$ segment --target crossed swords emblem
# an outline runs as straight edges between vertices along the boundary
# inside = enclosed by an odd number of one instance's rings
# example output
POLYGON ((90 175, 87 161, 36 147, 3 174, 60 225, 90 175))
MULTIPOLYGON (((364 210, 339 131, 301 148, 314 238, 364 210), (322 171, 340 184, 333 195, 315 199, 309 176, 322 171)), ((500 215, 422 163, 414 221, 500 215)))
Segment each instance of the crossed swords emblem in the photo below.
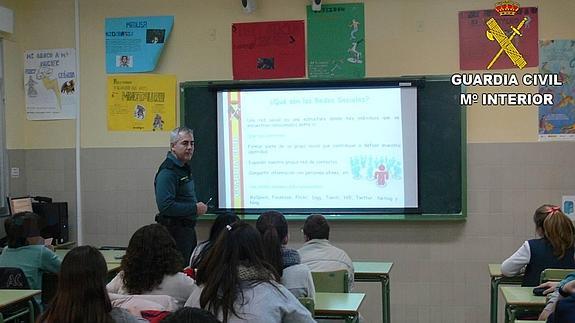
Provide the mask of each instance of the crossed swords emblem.
POLYGON ((526 61, 514 45, 512 41, 516 35, 522 36, 520 30, 528 20, 526 16, 518 25, 517 27, 511 26, 512 34, 508 37, 498 24, 494 18, 490 18, 486 23, 489 28, 486 32, 487 38, 491 41, 497 40, 501 48, 491 61, 486 69, 490 69, 504 51, 509 58, 517 67, 521 69, 527 65, 526 61))

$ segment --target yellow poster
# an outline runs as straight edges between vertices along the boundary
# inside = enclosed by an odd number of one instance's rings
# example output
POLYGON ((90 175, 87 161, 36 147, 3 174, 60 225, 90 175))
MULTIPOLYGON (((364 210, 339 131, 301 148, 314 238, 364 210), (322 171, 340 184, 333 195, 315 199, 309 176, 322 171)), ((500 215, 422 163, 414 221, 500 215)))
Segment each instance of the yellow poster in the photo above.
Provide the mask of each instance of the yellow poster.
POLYGON ((108 76, 107 84, 108 98, 108 131, 169 131, 175 127, 176 119, 176 79, 175 75, 153 75, 122 75, 108 76))

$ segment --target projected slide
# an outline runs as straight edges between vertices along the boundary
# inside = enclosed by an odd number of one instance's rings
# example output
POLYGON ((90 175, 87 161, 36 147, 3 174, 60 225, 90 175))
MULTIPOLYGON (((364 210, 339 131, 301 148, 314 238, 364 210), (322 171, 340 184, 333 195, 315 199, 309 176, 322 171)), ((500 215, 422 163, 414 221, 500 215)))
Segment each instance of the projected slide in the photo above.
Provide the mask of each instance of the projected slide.
POLYGON ((417 207, 417 197, 416 88, 365 88, 361 89, 268 90, 221 91, 218 96, 219 199, 221 208, 248 209, 300 208, 400 208, 417 207))

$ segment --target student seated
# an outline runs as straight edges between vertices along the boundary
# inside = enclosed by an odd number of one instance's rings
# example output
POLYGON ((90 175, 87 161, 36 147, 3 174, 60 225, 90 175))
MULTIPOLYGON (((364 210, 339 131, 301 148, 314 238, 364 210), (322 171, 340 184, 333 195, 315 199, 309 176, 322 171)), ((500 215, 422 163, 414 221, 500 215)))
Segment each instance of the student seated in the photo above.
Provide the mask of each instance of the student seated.
POLYGON ((199 308, 184 307, 171 314, 162 320, 161 323, 221 323, 214 315, 207 311, 199 308))
POLYGON ((550 268, 557 268, 564 269, 575 268, 574 227, 570 219, 556 206, 546 204, 540 207, 536 210, 533 218, 535 223, 536 231, 541 238, 525 241, 521 247, 510 257, 503 262, 501 266, 501 271, 504 276, 514 276, 519 274, 524 270, 524 275, 522 286, 535 286, 539 285, 541 272, 545 269, 550 268))
POLYGON ((301 257, 301 263, 307 265, 312 272, 322 272, 335 271, 344 269, 348 271, 349 291, 353 289, 354 275, 354 270, 352 261, 346 252, 330 244, 329 237, 330 228, 326 218, 319 214, 312 214, 304 221, 303 232, 306 243, 298 250, 301 257))
POLYGON ((148 322, 144 320, 138 320, 125 310, 112 306, 106 290, 105 283, 107 276, 107 267, 104 257, 96 248, 89 246, 81 246, 70 250, 63 259, 61 270, 58 281, 58 288, 51 304, 47 311, 43 313, 37 322, 46 323, 70 323, 83 322, 106 323, 125 323, 148 322))
POLYGON ((283 214, 276 211, 269 211, 261 214, 256 223, 256 227, 262 237, 264 249, 264 257, 274 268, 281 278, 281 283, 297 297, 315 297, 315 290, 310 270, 306 265, 301 264, 300 255, 296 250, 286 248, 288 241, 288 224, 283 214))
POLYGON ((315 322, 307 309, 282 285, 278 283, 279 277, 274 268, 264 258, 262 241, 258 231, 245 222, 239 221, 226 227, 219 237, 205 260, 200 263, 197 272, 197 281, 199 288, 194 290, 184 306, 203 308, 214 314, 224 323, 248 322, 253 323, 284 323, 295 322, 300 323, 315 322))
POLYGON ((158 224, 151 224, 138 229, 130 239, 126 253, 121 262, 121 270, 107 286, 107 292, 128 295, 167 295, 175 298, 181 306, 187 299, 195 287, 194 280, 183 273, 183 259, 176 247, 175 242, 165 227, 158 224))
MULTIPOLYGON (((44 245, 44 240, 40 235, 38 224, 38 217, 35 213, 29 212, 22 212, 13 215, 5 220, 4 225, 7 236, 7 245, 0 255, 0 267, 16 267, 22 269, 27 279, 31 289, 42 290, 42 276, 44 272, 56 273, 60 270, 61 262, 60 258, 53 252, 53 247, 44 245)), ((42 298, 38 295, 35 299, 40 304, 42 298)))
POLYGON ((191 255, 189 264, 190 268, 198 268, 199 263, 211 248, 215 242, 219 235, 226 226, 235 222, 239 220, 239 217, 232 213, 225 213, 219 215, 214 221, 211 228, 208 240, 202 242, 196 246, 191 255))

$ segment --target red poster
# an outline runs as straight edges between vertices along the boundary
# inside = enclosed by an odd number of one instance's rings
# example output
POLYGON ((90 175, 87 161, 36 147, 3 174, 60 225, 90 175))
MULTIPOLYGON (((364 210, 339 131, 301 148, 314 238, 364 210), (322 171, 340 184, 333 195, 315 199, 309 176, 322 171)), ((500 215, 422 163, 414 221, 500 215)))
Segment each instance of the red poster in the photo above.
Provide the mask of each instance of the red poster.
POLYGON ((478 70, 513 69, 538 66, 538 7, 526 7, 517 9, 515 14, 500 15, 495 9, 459 12, 460 67, 461 70, 478 70))
POLYGON ((251 23, 238 23, 232 24, 233 80, 285 78, 292 78, 305 77, 305 53, 304 20, 292 21, 263 22, 251 23))

